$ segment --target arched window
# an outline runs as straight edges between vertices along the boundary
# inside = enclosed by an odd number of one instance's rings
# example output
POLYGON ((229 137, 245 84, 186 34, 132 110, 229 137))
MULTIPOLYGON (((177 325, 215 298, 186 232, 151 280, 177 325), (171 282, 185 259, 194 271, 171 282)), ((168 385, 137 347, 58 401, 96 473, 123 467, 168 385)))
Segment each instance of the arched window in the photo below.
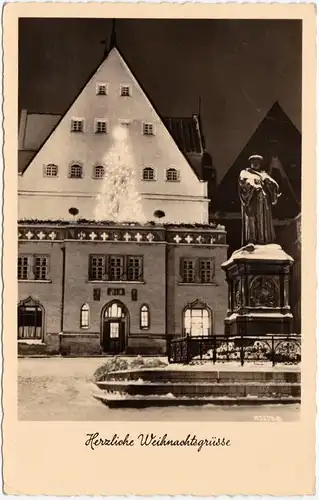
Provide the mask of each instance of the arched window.
POLYGON ((71 164, 69 170, 69 177, 72 178, 82 178, 83 174, 83 170, 82 165, 81 165, 77 163, 73 163, 75 164, 71 164))
POLYGON ((58 166, 54 164, 48 164, 44 166, 44 176, 49 177, 57 177, 58 173, 58 166))
POLYGON ((44 310, 40 303, 32 298, 33 297, 29 297, 25 300, 20 302, 18 306, 18 340, 34 340, 38 341, 42 340, 43 335, 44 315, 44 310))
POLYGON ((145 304, 143 305, 142 306, 140 312, 140 325, 141 329, 149 329, 150 321, 150 316, 149 307, 145 304))
POLYGON ((105 167, 102 165, 95 165, 93 169, 93 178, 96 179, 103 179, 105 176, 105 167))
POLYGON ((166 172, 166 180, 169 181, 178 181, 179 179, 179 171, 177 169, 173 168, 168 168, 166 172))
POLYGON ((115 302, 115 303, 112 304, 106 309, 104 314, 105 318, 110 318, 114 319, 119 318, 123 318, 125 315, 123 309, 121 305, 115 302))
POLYGON ((80 328, 88 328, 89 326, 89 315, 90 309, 88 304, 83 304, 85 305, 82 305, 80 313, 80 328))
POLYGON ((155 180, 155 172, 153 168, 151 167, 147 167, 143 169, 143 180, 148 181, 155 180))
POLYGON ((184 310, 183 319, 184 334, 194 336, 207 336, 211 334, 211 313, 209 309, 203 304, 197 301, 195 303, 191 304, 184 310))

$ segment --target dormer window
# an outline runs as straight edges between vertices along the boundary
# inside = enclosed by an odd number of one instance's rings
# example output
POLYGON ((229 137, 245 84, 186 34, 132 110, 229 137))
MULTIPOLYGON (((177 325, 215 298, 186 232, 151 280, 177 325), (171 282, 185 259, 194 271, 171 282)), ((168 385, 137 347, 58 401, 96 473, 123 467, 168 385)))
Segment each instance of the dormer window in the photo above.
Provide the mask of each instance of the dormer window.
POLYGON ((154 128, 153 124, 148 122, 144 122, 143 125, 143 135, 151 136, 154 135, 154 128))
POLYGON ((155 172, 154 168, 150 167, 146 167, 143 169, 143 173, 142 178, 144 181, 151 181, 155 180, 155 172))
POLYGON ((49 164, 44 166, 44 176, 47 177, 57 177, 58 175, 58 166, 54 164, 49 164))
POLYGON ((69 177, 72 178, 76 178, 76 179, 84 177, 83 176, 83 166, 77 163, 73 163, 75 164, 70 165, 69 170, 69 177))
POLYGON ((72 118, 71 123, 71 132, 83 132, 84 130, 84 119, 82 118, 72 118))
POLYGON ((120 86, 120 95, 123 97, 127 97, 131 96, 132 92, 131 86, 129 85, 124 84, 120 86))
POLYGON ((95 122, 95 133, 106 134, 107 132, 107 120, 103 119, 96 119, 95 122))
POLYGON ((177 169, 173 168, 168 168, 166 172, 166 180, 172 182, 180 181, 179 180, 179 172, 177 169))
POLYGON ((96 86, 96 94, 100 96, 104 96, 107 95, 108 91, 108 87, 106 83, 98 83, 96 86))
POLYGON ((96 179, 103 179, 105 176, 105 167, 102 165, 96 165, 93 169, 93 178, 96 179))

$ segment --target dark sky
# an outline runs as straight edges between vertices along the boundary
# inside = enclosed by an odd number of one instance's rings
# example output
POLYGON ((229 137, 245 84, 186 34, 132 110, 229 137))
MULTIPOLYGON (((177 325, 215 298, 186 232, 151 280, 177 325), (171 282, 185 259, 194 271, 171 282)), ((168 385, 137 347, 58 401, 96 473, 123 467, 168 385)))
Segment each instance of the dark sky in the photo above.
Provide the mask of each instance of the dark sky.
MULTIPOLYGON (((207 149, 211 154, 218 173, 219 179, 231 165, 273 103, 277 100, 297 127, 301 129, 301 21, 291 20, 164 20, 121 19, 116 21, 117 44, 122 54, 160 113, 164 116, 186 116, 198 112, 199 95, 201 98, 201 113, 207 149)), ((38 112, 63 113, 91 74, 101 61, 104 47, 100 42, 110 37, 111 21, 106 19, 21 19, 19 37, 19 107, 38 112)))

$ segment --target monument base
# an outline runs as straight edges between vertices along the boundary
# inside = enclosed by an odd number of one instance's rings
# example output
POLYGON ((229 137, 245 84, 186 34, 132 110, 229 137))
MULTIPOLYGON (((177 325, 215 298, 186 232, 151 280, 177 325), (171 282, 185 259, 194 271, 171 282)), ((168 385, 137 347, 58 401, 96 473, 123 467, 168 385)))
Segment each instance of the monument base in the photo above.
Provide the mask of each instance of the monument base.
POLYGON ((234 252, 228 261, 221 266, 225 271, 228 284, 228 311, 224 322, 226 335, 236 336, 263 335, 271 334, 276 335, 288 335, 292 333, 293 321, 290 305, 290 283, 293 264, 293 260, 278 244, 257 245, 249 244, 234 252))

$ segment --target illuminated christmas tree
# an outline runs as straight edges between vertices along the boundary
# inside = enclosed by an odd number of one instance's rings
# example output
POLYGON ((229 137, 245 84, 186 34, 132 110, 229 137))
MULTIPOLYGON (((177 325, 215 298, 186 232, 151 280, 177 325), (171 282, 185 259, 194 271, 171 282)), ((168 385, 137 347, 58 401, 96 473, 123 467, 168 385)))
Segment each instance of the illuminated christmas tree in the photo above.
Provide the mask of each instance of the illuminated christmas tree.
POLYGON ((133 221, 142 223, 145 222, 142 206, 142 200, 137 187, 136 177, 138 170, 135 165, 126 127, 123 125, 114 129, 113 135, 114 142, 112 148, 105 154, 104 163, 106 166, 106 170, 101 192, 98 198, 98 202, 95 211, 95 218, 98 220, 111 220, 117 222, 126 222, 133 221))

